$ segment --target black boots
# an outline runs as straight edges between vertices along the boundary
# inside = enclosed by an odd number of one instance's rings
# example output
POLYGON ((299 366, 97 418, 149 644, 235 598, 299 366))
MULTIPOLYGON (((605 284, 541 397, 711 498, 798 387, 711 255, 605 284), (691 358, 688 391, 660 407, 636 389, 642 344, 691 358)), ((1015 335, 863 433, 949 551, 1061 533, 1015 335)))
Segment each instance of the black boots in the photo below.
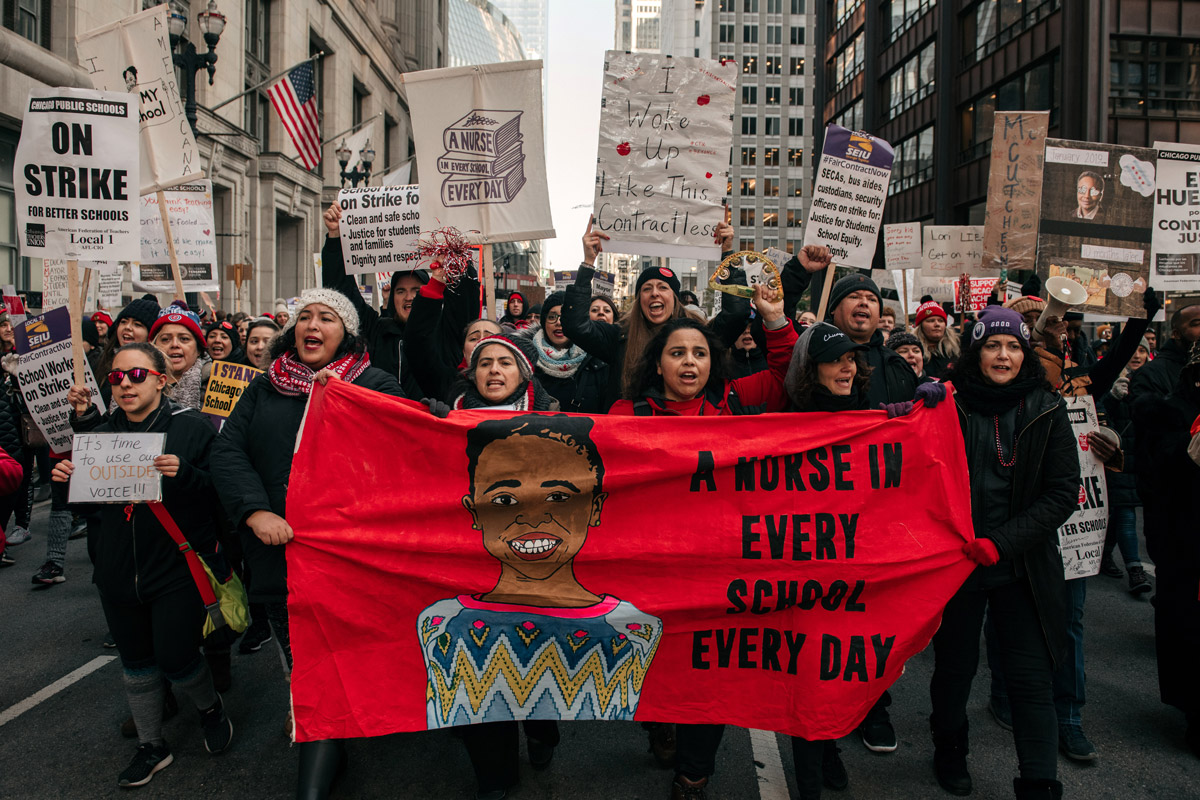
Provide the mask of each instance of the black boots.
POLYGON ((965 720, 962 726, 958 731, 950 733, 940 733, 935 728, 932 732, 935 747, 934 760, 935 775, 939 784, 945 791, 958 796, 965 796, 972 792, 972 781, 967 768, 968 740, 968 724, 965 720))
POLYGON ((1014 778, 1014 789, 1016 800, 1060 800, 1063 796, 1063 787, 1061 783, 1055 780, 1045 779, 1014 778))
POLYGON ((296 800, 326 800, 335 781, 345 769, 347 758, 343 740, 320 740, 298 744, 299 754, 299 773, 296 800))

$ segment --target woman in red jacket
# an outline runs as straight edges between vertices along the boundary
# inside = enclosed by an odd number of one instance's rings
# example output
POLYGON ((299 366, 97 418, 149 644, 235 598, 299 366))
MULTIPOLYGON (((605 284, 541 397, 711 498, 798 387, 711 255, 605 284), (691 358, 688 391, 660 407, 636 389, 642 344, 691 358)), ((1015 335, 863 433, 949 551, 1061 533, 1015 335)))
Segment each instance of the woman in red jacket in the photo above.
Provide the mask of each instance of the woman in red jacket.
POLYGON ((667 415, 682 416, 714 416, 783 411, 787 408, 788 400, 782 384, 798 334, 784 316, 782 294, 775 296, 762 285, 758 285, 754 301, 766 332, 768 369, 743 378, 727 379, 728 369, 724 359, 727 348, 708 327, 687 317, 674 318, 661 327, 651 340, 636 369, 634 384, 628 398, 616 401, 609 414, 647 416, 667 415))

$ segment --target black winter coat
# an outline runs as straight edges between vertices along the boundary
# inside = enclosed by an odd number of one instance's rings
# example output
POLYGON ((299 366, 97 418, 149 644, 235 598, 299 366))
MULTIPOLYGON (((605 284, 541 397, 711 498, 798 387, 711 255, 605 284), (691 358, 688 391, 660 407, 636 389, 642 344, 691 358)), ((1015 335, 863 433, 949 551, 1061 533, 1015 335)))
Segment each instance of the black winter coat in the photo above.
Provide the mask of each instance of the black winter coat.
MULTIPOLYGON (((561 309, 563 329, 569 340, 609 366, 605 398, 614 401, 621 396, 621 379, 626 357, 626 333, 621 325, 591 320, 589 314, 594 268, 581 263, 575 282, 565 289, 566 298, 561 309)), ((727 348, 731 347, 744 330, 750 318, 750 302, 728 294, 722 294, 722 311, 709 322, 709 326, 727 348)), ((633 354, 634 359, 642 354, 633 354)), ((635 308, 631 313, 639 313, 635 308)))
MULTIPOLYGON (((353 276, 346 275, 340 239, 327 237, 322 249, 322 286, 337 290, 349 299, 359 315, 361 335, 364 339, 374 367, 399 380, 407 396, 418 398, 422 396, 420 387, 413 373, 407 358, 403 356, 406 324, 399 321, 391 314, 384 315, 364 301, 353 276)), ((390 290, 383 308, 392 309, 392 294, 390 290)))
POLYGON ((15 381, 5 374, 0 382, 0 447, 10 456, 19 462, 23 461, 25 448, 21 436, 21 423, 22 401, 15 381))
POLYGON ((464 332, 468 325, 479 317, 480 284, 472 268, 453 290, 433 280, 423 288, 414 301, 405 331, 404 348, 408 365, 422 393, 414 397, 446 398, 458 380, 460 366, 463 360, 464 332))
MULTIPOLYGON (((142 423, 131 423, 120 408, 99 424, 94 423, 100 416, 93 406, 80 420, 96 433, 166 433, 164 453, 179 456, 181 466, 175 478, 162 477, 163 504, 194 550, 203 556, 218 577, 229 574, 223 559, 218 557, 216 509, 219 505, 210 472, 210 453, 216 433, 211 423, 196 410, 182 408, 163 396, 159 410, 142 423)), ((195 585, 183 554, 147 504, 106 503, 83 506, 90 511, 98 511, 100 523, 94 549, 93 581, 104 598, 118 604, 146 603, 171 592, 195 585)))
POLYGON ((559 401, 559 410, 563 412, 591 414, 605 414, 617 398, 609 396, 610 365, 590 355, 580 365, 573 376, 567 378, 554 376, 539 369, 536 370, 538 380, 547 392, 559 401))
MULTIPOLYGON (((286 497, 296 439, 309 396, 289 396, 278 393, 267 374, 263 374, 249 384, 212 446, 213 481, 229 519, 241 532, 245 559, 252 571, 251 585, 247 589, 253 602, 284 602, 287 596, 285 548, 263 544, 244 522, 253 512, 265 510, 286 518, 286 497)), ((398 397, 406 396, 395 378, 381 370, 369 368, 352 383, 363 387, 398 397)))
POLYGON ((1116 398, 1111 392, 1103 396, 1097 407, 1105 412, 1107 425, 1121 437, 1121 447, 1123 454, 1122 471, 1106 470, 1106 478, 1111 506, 1137 506, 1142 504, 1137 489, 1137 450, 1136 435, 1132 414, 1132 404, 1128 395, 1121 399, 1116 398))
POLYGON ((1144 394, 1153 394, 1161 398, 1174 391, 1181 371, 1187 360, 1188 350, 1178 339, 1169 339, 1155 354, 1155 358, 1136 371, 1131 378, 1129 397, 1134 402, 1144 394))
POLYGON ((1191 424, 1200 413, 1200 407, 1176 392, 1165 398, 1152 395, 1141 396, 1134 402, 1133 415, 1138 433, 1138 458, 1141 495, 1148 511, 1153 510, 1153 523, 1144 526, 1148 553, 1161 570, 1165 566, 1194 574, 1200 572, 1200 468, 1187 454, 1191 424))
POLYGON ((750 350, 735 348, 730 349, 730 361, 732 369, 732 378, 744 377, 764 370, 768 368, 766 356, 762 345, 750 350))
MULTIPOLYGON (((1012 473, 1011 490, 1007 498, 988 496, 982 503, 973 502, 972 515, 976 536, 993 540, 1002 560, 1011 560, 1018 575, 1023 575, 1031 587, 1046 643, 1055 662, 1059 662, 1068 644, 1064 565, 1058 549, 1057 530, 1077 508, 1080 477, 1077 447, 1063 400, 1040 387, 1026 396, 1024 412, 1017 425, 1016 467, 1012 473), (989 530, 984 522, 983 502, 1007 502, 1008 522, 989 530)), ((988 472, 987 459, 997 458, 992 417, 966 410, 956 394, 956 401, 964 437, 973 498, 988 472)))

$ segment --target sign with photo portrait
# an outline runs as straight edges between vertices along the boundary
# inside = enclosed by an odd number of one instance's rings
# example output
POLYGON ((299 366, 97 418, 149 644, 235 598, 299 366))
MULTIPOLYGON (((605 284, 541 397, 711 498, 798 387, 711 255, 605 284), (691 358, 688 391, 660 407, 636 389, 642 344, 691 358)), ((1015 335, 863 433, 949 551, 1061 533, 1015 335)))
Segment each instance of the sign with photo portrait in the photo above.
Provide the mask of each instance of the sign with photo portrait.
POLYGON ((1037 271, 1042 280, 1055 276, 1071 277, 1087 288, 1089 299, 1080 310, 1126 317, 1144 317, 1143 296, 1148 287, 1156 186, 1155 149, 1056 139, 1046 139, 1044 174, 1038 244, 1037 271))

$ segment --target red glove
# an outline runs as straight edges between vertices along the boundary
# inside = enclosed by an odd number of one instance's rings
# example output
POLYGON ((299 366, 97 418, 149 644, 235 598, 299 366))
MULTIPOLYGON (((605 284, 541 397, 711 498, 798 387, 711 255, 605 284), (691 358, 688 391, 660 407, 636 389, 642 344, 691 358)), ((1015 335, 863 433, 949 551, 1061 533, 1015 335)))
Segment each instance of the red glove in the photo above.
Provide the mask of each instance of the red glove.
POLYGON ((972 541, 964 543, 961 550, 969 559, 982 566, 993 566, 999 562, 999 554, 995 545, 991 540, 984 538, 978 538, 972 541))

